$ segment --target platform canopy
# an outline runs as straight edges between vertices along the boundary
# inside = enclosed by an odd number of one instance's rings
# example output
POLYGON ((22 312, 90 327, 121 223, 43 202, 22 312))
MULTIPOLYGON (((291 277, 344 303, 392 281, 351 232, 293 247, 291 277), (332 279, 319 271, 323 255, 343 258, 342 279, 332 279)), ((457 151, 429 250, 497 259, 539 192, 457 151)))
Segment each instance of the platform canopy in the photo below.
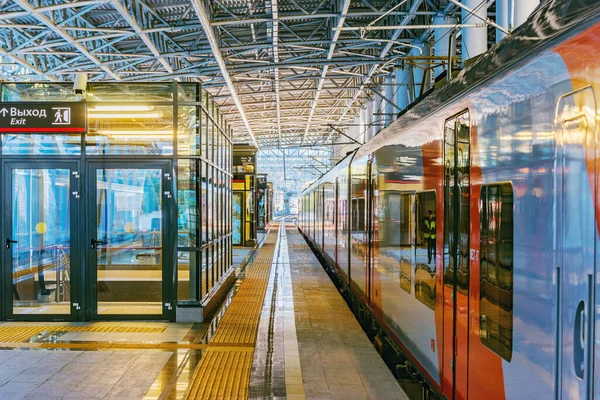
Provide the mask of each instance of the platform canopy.
POLYGON ((452 1, 438 0, 152 0, 88 0, 76 1, 54 0, 2 0, 0 6, 0 57, 3 80, 14 81, 31 80, 72 81, 76 72, 86 72, 90 81, 163 81, 167 80, 200 81, 211 93, 233 128, 238 142, 251 142, 265 149, 329 144, 338 139, 340 129, 349 125, 368 97, 382 91, 383 75, 388 75, 414 50, 416 41, 420 43, 433 37, 432 21, 437 13, 460 14, 460 10, 452 1), (386 29, 372 29, 385 24, 386 29))

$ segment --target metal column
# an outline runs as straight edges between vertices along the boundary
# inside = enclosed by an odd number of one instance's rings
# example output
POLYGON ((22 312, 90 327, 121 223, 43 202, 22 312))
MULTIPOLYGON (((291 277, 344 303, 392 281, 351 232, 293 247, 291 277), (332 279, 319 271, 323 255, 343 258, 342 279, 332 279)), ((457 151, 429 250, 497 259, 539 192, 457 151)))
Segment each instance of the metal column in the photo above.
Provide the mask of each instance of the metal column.
MULTIPOLYGON (((394 96, 394 80, 395 76, 393 73, 386 76, 384 80, 385 84, 385 91, 384 91, 386 98, 392 101, 395 101, 394 96)), ((386 127, 393 121, 393 117, 397 111, 395 107, 391 104, 388 101, 384 100, 385 104, 384 111, 385 109, 384 123, 384 127, 386 127)))
MULTIPOLYGON (((449 49, 449 34, 451 28, 444 27, 446 28, 434 28, 434 39, 435 43, 434 48, 434 55, 447 57, 449 49)), ((433 25, 443 25, 456 24, 457 22, 456 18, 452 16, 447 16, 440 13, 433 18, 433 25)), ((445 68, 442 65, 434 68, 433 72, 434 74, 434 78, 444 72, 445 68)), ((450 50, 452 51, 452 55, 456 55, 456 48, 450 50)))
MULTIPOLYGON (((487 26, 481 27, 468 27, 462 28, 462 41, 463 61, 477 56, 487 51, 487 26)), ((462 4, 473 10, 475 14, 484 19, 487 19, 487 3, 480 0, 463 0, 462 4)), ((461 9, 462 15, 462 24, 478 24, 482 22, 480 19, 472 15, 464 9, 461 9)))
POLYGON ((410 103, 409 98, 410 98, 409 93, 411 89, 412 81, 412 77, 410 71, 408 67, 402 66, 404 67, 395 67, 395 101, 399 108, 405 109, 410 103))
POLYGON ((514 28, 516 28, 523 24, 535 9, 536 9, 540 2, 539 0, 512 0, 514 3, 514 28))
MULTIPOLYGON (((510 4, 510 0, 496 0, 496 23, 504 28, 508 30, 510 25, 509 16, 510 4)), ((496 43, 500 42, 506 35, 498 29, 496 29, 496 43)))
MULTIPOLYGON (((412 92, 411 101, 416 100, 419 96, 422 90, 422 85, 424 76, 426 72, 421 62, 420 67, 413 66, 412 70, 413 82, 414 83, 412 92)), ((416 56, 430 56, 429 46, 427 43, 417 42, 413 43, 421 48, 422 52, 421 53, 418 49, 414 49, 411 51, 411 55, 416 56)), ((425 92, 427 89, 429 79, 427 80, 426 85, 425 92)))

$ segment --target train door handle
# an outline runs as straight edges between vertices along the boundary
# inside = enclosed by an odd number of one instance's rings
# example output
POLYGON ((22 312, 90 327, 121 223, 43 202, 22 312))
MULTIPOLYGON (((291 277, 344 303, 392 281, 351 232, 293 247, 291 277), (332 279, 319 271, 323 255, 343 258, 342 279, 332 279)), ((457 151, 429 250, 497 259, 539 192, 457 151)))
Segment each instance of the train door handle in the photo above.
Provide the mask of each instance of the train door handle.
POLYGON ((91 240, 90 247, 91 249, 95 249, 97 246, 98 245, 107 245, 107 241, 92 239, 91 240))
POLYGON ((581 300, 578 304, 575 316, 575 322, 573 332, 573 355, 574 367, 576 376, 582 379, 584 378, 585 368, 585 364, 586 334, 586 312, 585 301, 581 300))
POLYGON ((6 241, 6 248, 9 249, 11 248, 11 244, 15 244, 18 243, 18 240, 12 240, 9 238, 7 238, 6 241))

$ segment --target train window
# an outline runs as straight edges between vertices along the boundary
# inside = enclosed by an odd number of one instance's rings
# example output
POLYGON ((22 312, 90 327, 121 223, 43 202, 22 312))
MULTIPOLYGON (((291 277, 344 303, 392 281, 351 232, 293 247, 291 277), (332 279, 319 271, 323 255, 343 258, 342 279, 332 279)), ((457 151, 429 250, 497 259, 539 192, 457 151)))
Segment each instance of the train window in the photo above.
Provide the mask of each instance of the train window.
POLYGON ((498 183, 500 184, 485 185, 481 187, 480 210, 480 337, 483 344, 509 362, 512 356, 513 326, 513 205, 514 199, 512 183, 498 183))
POLYGON ((364 231, 364 216, 365 198, 352 198, 352 231, 364 231))
POLYGON ((435 191, 416 193, 415 215, 415 219, 419 222, 415 224, 416 231, 415 240, 415 297, 430 308, 435 310, 436 296, 436 287, 435 283, 436 267, 436 195, 435 191))
POLYGON ((411 253, 414 229, 411 229, 412 223, 412 198, 411 194, 401 194, 400 197, 400 253, 400 287, 409 293, 411 293, 412 285, 412 260, 411 253))

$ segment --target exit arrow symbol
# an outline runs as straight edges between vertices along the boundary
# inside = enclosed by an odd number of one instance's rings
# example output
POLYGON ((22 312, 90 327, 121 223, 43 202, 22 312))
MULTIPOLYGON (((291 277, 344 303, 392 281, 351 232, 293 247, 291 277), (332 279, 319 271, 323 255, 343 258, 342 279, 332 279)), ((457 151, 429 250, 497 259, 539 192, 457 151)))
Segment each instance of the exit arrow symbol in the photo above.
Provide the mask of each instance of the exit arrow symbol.
POLYGON ((8 112, 9 111, 5 108, 4 107, 1 111, 0 109, 0 113, 2 114, 2 117, 5 117, 8 112))

